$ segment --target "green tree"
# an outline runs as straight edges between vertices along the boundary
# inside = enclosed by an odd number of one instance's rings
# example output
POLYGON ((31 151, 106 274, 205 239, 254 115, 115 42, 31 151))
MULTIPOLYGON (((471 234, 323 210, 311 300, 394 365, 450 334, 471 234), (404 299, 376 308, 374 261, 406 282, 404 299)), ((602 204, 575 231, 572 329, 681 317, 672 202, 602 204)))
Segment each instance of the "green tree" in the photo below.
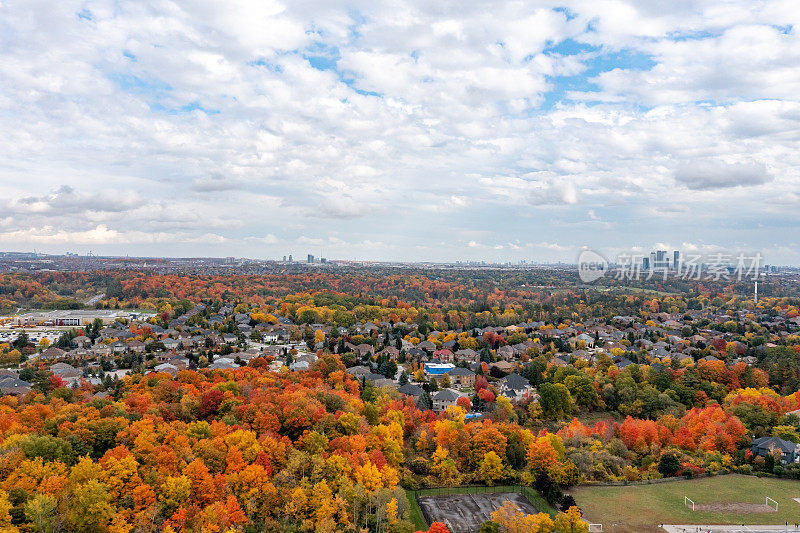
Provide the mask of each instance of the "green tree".
POLYGON ((661 457, 658 466, 658 470, 663 476, 668 477, 676 475, 681 467, 680 461, 675 453, 664 452, 661 457))
POLYGON ((800 442, 800 436, 796 427, 787 425, 779 425, 774 427, 772 432, 772 436, 797 443, 800 442))
POLYGON ((27 519, 31 524, 35 533, 52 533, 54 529, 54 519, 57 506, 57 500, 48 494, 37 494, 25 504, 24 512, 27 519))
POLYGON ((115 512, 109 503, 110 497, 105 485, 96 480, 91 480, 81 485, 75 489, 68 516, 71 531, 82 533, 99 533, 105 531, 115 512))
POLYGON ((479 533, 500 533, 500 525, 495 522, 491 521, 487 521, 482 523, 479 530, 479 533))
POLYGON ((539 402, 542 408, 543 415, 548 418, 557 419, 567 417, 572 411, 572 399, 569 391, 566 386, 560 383, 542 383, 539 387, 539 393, 540 397, 539 402))

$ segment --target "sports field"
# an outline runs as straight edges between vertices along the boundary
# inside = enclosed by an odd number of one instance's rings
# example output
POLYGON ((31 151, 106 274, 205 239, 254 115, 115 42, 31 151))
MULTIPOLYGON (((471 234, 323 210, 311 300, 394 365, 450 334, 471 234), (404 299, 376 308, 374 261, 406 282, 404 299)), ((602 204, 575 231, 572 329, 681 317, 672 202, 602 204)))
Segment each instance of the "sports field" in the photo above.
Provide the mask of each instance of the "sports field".
POLYGON ((775 524, 794 523, 800 521, 800 504, 792 499, 800 497, 800 481, 752 477, 754 476, 730 475, 655 484, 606 487, 577 487, 572 493, 586 520, 592 523, 603 523, 603 532, 614 532, 627 533, 660 531, 659 524, 775 524), (778 502, 778 511, 774 511, 765 505, 766 495, 778 502), (693 511, 684 504, 685 495, 694 500, 697 511, 693 511))

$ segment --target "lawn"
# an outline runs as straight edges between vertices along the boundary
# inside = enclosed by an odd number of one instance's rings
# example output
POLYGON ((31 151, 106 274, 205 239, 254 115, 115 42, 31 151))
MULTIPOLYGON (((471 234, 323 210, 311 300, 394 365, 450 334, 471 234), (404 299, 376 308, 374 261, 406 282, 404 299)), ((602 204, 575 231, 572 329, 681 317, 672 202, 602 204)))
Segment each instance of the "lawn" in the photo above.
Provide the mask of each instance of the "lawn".
POLYGON ((800 481, 766 478, 738 475, 725 475, 712 477, 656 484, 603 487, 577 487, 572 493, 586 520, 592 523, 602 523, 604 532, 659 532, 658 524, 782 524, 786 522, 795 523, 800 517, 800 505, 791 498, 800 497, 800 481), (696 505, 719 503, 739 503, 764 504, 766 495, 778 501, 778 512, 749 513, 714 511, 693 511, 684 505, 684 496, 688 496, 696 505))

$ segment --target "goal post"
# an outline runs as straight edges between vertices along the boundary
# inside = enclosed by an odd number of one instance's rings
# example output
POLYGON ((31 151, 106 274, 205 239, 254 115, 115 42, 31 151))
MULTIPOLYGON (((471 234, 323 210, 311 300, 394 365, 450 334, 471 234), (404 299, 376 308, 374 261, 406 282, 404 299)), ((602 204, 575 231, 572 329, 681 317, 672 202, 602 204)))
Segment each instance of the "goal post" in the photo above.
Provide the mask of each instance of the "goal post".
POLYGON ((695 502, 692 500, 687 496, 685 496, 684 499, 684 503, 686 507, 690 507, 693 512, 695 509, 695 502))
POLYGON ((594 524, 589 523, 591 524, 588 524, 588 530, 586 530, 590 533, 601 533, 603 532, 603 528, 602 524, 598 523, 594 524))
POLYGON ((778 502, 775 500, 767 496, 765 501, 766 505, 772 507, 774 506, 775 511, 778 511, 778 502))

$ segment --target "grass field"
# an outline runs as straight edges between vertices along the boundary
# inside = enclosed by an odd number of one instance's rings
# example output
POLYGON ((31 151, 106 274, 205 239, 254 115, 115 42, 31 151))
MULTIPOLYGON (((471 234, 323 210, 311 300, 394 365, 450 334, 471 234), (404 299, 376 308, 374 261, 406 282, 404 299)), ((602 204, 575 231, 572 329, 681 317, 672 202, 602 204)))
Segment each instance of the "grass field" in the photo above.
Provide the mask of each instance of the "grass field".
POLYGON ((572 492, 578 505, 583 511, 585 519, 593 523, 602 523, 604 531, 626 533, 659 531, 658 524, 774 524, 793 523, 800 520, 800 505, 791 498, 800 497, 800 481, 766 478, 738 475, 726 475, 713 477, 656 484, 606 487, 577 487, 572 492), (778 512, 746 513, 711 511, 693 511, 684 505, 684 496, 689 496, 697 505, 719 503, 741 503, 764 504, 766 495, 778 501, 778 512))

